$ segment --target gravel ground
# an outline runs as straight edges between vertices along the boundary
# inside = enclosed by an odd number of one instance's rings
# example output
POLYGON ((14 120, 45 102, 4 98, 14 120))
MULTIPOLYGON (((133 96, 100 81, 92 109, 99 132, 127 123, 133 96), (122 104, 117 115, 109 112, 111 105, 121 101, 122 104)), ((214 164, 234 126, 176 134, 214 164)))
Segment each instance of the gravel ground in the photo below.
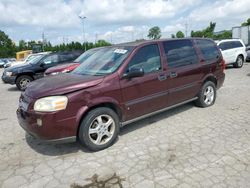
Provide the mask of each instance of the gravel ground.
POLYGON ((243 68, 239 69, 227 68, 226 73, 226 79, 223 87, 218 91, 217 100, 214 106, 205 109, 196 107, 191 103, 129 125, 123 128, 118 141, 111 147, 105 150, 93 153, 87 151, 77 143, 56 145, 42 143, 26 135, 17 122, 15 111, 17 107, 20 93, 15 87, 7 84, 0 83, 0 183, 0 187, 29 187, 33 188, 40 187, 69 187, 74 183, 87 187, 91 183, 101 182, 106 186, 115 183, 110 187, 119 187, 119 183, 126 187, 141 187, 145 188, 160 187, 250 187, 250 64, 245 64, 243 68))

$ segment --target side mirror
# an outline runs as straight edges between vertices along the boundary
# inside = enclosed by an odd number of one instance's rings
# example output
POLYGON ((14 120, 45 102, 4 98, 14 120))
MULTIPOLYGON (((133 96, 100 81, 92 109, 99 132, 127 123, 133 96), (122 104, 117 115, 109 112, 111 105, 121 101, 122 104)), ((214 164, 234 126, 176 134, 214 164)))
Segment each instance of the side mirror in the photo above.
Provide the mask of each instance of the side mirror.
POLYGON ((144 71, 143 68, 131 68, 127 74, 126 72, 123 76, 123 78, 128 79, 136 77, 142 77, 144 75, 144 71))

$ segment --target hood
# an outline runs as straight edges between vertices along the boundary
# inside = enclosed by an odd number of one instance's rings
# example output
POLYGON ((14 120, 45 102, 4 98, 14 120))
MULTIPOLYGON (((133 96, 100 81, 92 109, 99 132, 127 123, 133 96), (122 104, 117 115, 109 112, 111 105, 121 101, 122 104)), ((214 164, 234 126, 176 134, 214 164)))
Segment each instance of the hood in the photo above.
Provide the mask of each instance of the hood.
POLYGON ((60 95, 87 88, 92 87, 102 82, 104 78, 104 76, 100 76, 80 75, 68 73, 64 74, 61 74, 50 77, 45 77, 34 81, 29 84, 25 91, 25 94, 32 98, 39 98, 47 96, 56 95, 60 95))
POLYGON ((13 72, 18 71, 18 69, 26 69, 32 66, 31 64, 27 63, 23 63, 21 64, 17 64, 6 68, 7 71, 10 71, 12 72, 15 71, 13 72))
POLYGON ((69 69, 70 71, 74 69, 78 66, 79 66, 79 63, 69 63, 65 64, 56 66, 50 68, 45 71, 45 74, 50 74, 56 72, 61 72, 65 70, 65 69, 69 69))

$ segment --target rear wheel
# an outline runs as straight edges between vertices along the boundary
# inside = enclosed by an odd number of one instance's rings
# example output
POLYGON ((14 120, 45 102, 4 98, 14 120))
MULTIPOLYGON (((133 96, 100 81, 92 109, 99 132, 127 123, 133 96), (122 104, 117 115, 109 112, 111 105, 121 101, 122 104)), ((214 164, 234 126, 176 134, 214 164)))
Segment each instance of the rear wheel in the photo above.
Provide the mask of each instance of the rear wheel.
POLYGON ((29 83, 34 80, 33 79, 31 76, 25 75, 21 75, 23 76, 19 76, 16 80, 16 85, 19 90, 24 91, 29 83))
POLYGON ((208 81, 204 83, 202 87, 200 93, 199 91, 197 102, 196 100, 196 105, 200 107, 208 107, 214 104, 214 103, 216 99, 216 88, 214 83, 210 81, 208 81))
POLYGON ((234 67, 239 68, 241 68, 242 67, 244 62, 244 58, 240 55, 239 55, 236 60, 236 63, 235 61, 234 67))
POLYGON ((112 145, 117 138, 118 136, 120 126, 119 125, 119 120, 118 116, 112 109, 104 107, 100 107, 93 110, 88 113, 81 123, 79 131, 78 136, 80 143, 89 149, 89 150, 96 151, 104 149, 112 145))

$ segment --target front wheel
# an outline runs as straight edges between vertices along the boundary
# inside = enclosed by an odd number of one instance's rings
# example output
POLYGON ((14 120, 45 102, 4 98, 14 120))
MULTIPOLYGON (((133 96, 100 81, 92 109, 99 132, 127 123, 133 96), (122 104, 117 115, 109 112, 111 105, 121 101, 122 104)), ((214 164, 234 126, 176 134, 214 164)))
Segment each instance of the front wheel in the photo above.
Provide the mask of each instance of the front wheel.
POLYGON ((244 59, 241 55, 239 56, 238 56, 234 65, 234 67, 239 68, 241 68, 243 65, 244 59))
POLYGON ((21 75, 23 76, 19 76, 16 80, 16 85, 19 90, 24 91, 29 83, 34 80, 33 79, 31 76, 25 75, 21 75))
POLYGON ((80 127, 79 131, 78 136, 80 143, 89 149, 89 150, 96 151, 104 149, 112 145, 117 138, 118 136, 120 126, 119 125, 119 120, 118 116, 112 109, 104 107, 100 107, 90 111, 82 121, 80 127))
POLYGON ((198 95, 198 99, 196 101, 196 105, 200 107, 208 107, 213 105, 216 99, 216 88, 214 83, 210 81, 208 81, 204 83, 198 95))

